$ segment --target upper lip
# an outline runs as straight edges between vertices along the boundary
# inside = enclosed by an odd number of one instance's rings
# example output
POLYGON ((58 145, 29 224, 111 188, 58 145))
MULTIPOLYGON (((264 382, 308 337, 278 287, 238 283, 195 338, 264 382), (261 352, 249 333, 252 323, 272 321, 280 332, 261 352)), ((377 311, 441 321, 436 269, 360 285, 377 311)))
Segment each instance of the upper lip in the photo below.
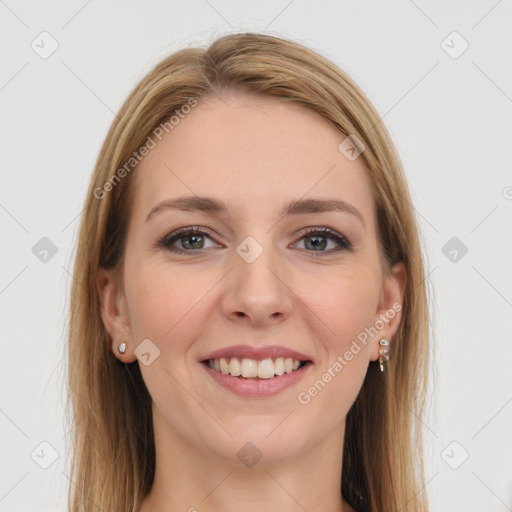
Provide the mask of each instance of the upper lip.
POLYGON ((242 359, 246 358, 250 359, 261 360, 271 358, 279 358, 279 357, 295 359, 301 361, 308 361, 312 360, 309 356, 294 350, 284 347, 276 345, 271 345, 259 347, 254 347, 247 345, 237 345, 219 349, 202 358, 201 362, 207 361, 211 359, 230 358, 238 358, 242 359))

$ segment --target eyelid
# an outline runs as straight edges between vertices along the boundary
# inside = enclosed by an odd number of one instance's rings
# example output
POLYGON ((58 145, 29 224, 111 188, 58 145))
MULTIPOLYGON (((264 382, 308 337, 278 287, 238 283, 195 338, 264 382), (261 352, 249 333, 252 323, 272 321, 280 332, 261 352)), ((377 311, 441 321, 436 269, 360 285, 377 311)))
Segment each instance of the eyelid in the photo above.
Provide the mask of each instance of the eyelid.
POLYGON ((353 251, 353 246, 349 239, 345 235, 334 229, 327 226, 311 226, 302 229, 299 233, 300 238, 297 241, 302 239, 307 236, 320 235, 335 240, 339 244, 337 248, 327 251, 306 251, 315 254, 330 254, 339 250, 353 251))
POLYGON ((213 231, 203 226, 195 225, 187 225, 173 230, 162 237, 154 244, 155 248, 162 248, 170 250, 172 252, 194 253, 197 251, 201 251, 201 249, 193 250, 185 250, 176 248, 170 249, 171 244, 181 239, 195 234, 199 235, 206 236, 216 243, 218 245, 220 245, 213 234, 212 236, 213 231))
MULTIPOLYGON (((181 239, 195 234, 208 237, 216 244, 220 245, 215 236, 211 236, 212 230, 203 226, 191 225, 178 228, 168 233, 157 241, 154 245, 154 249, 166 249, 170 252, 186 254, 196 254, 204 251, 204 248, 186 250, 173 247, 172 244, 181 239)), ((339 245, 336 248, 325 251, 309 251, 306 249, 300 249, 318 256, 331 254, 340 251, 352 251, 353 249, 351 242, 347 237, 336 230, 326 226, 308 226, 300 230, 297 234, 298 238, 291 244, 294 245, 307 236, 319 235, 335 241, 339 245)))

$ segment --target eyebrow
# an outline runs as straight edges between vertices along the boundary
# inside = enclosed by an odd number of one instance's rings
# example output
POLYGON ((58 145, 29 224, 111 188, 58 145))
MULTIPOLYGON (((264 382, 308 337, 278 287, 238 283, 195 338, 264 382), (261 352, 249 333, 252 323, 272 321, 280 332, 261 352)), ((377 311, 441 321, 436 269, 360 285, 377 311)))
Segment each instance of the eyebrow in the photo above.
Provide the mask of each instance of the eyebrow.
MULTIPOLYGON (((338 199, 302 199, 287 203, 281 210, 279 215, 284 216, 317 213, 337 211, 347 213, 357 217, 366 228, 363 217, 359 210, 351 204, 345 201, 338 199)), ((163 201, 159 203, 150 210, 146 218, 146 222, 159 211, 170 209, 186 211, 198 211, 210 214, 221 214, 227 212, 228 208, 226 204, 214 198, 197 196, 184 196, 173 199, 163 201)))

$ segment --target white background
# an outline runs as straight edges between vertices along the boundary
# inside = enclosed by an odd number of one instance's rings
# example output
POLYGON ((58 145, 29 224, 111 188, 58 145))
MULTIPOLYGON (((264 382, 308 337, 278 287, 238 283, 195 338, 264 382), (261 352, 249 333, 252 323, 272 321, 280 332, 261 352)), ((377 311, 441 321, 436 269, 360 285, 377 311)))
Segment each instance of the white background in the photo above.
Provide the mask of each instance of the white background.
POLYGON ((0 242, 0 302, 2 330, 0 368, 0 512, 65 511, 69 430, 64 429, 64 368, 65 324, 73 249, 85 192, 99 149, 116 112, 131 89, 155 63, 173 51, 189 45, 205 45, 221 34, 251 30, 292 38, 322 53, 350 74, 375 105, 394 138, 408 176, 425 245, 430 285, 435 289, 433 346, 435 354, 425 429, 427 487, 433 512, 473 511, 502 512, 512 509, 512 314, 512 172, 512 106, 511 31, 512 7, 510 0, 454 1, 261 1, 195 0, 187 2, 117 2, 83 1, 47 2, 5 0, 0 2, 1 73, 0 80, 1 125, 0 242), (48 237, 59 251, 44 264, 31 250, 42 237, 48 237), (454 262, 442 252, 444 245, 455 236, 469 249, 454 262), (59 43, 56 51, 44 60, 31 47, 32 42, 49 49, 49 38, 40 43, 43 30, 59 43), (42 463, 51 461, 52 450, 43 441, 54 447, 59 457, 48 469, 42 469, 30 456, 42 463), (452 58, 465 44, 455 31, 470 45, 458 58, 452 58))

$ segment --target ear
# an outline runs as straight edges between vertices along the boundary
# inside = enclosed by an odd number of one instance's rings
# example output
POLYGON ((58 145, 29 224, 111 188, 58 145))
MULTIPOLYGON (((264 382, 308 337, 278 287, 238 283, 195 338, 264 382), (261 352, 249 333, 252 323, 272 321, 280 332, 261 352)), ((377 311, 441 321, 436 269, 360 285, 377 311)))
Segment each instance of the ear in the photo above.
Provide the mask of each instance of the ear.
POLYGON ((128 363, 134 361, 136 358, 133 353, 134 348, 124 291, 119 279, 114 270, 110 269, 100 268, 97 278, 97 286, 101 309, 101 317, 106 330, 111 340, 111 349, 115 356, 123 362, 128 363), (123 355, 118 351, 118 347, 123 341, 126 345, 126 350, 123 355))
POLYGON ((391 341, 391 346, 393 338, 397 332, 401 322, 404 296, 407 278, 407 274, 405 266, 402 262, 398 262, 392 267, 384 279, 377 312, 375 318, 375 328, 377 332, 372 341, 371 354, 371 360, 374 361, 379 358, 379 341, 384 337, 391 341))

